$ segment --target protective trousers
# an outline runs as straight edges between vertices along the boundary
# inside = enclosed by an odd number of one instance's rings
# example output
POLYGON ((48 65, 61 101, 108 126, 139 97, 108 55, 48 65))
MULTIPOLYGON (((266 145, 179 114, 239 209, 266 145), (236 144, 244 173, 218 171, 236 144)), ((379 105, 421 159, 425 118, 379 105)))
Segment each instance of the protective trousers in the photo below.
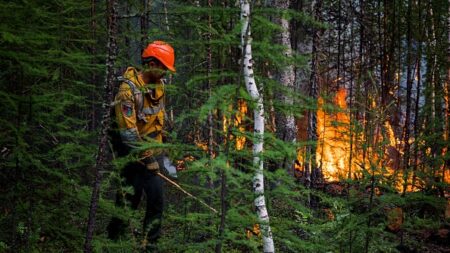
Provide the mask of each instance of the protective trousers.
MULTIPOLYGON (((163 195, 163 180, 154 172, 150 171, 141 163, 134 162, 126 165, 120 175, 125 179, 125 185, 131 185, 134 190, 134 194, 122 194, 122 191, 118 192, 118 195, 116 199, 116 205, 124 207, 122 206, 129 204, 132 209, 136 210, 141 202, 143 192, 145 193, 147 200, 146 210, 143 225, 143 230, 144 238, 150 244, 155 243, 160 236, 161 230, 161 222, 164 202, 163 195)), ((108 226, 108 237, 111 239, 117 239, 124 233, 127 226, 124 221, 114 216, 108 226)))

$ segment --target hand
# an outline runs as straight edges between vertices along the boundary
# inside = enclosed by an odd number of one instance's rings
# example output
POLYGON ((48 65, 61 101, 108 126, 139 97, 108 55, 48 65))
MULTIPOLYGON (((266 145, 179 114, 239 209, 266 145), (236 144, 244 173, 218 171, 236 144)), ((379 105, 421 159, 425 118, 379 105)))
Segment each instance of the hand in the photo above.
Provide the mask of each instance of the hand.
POLYGON ((158 172, 160 168, 158 161, 158 160, 155 156, 151 156, 143 159, 142 161, 145 165, 147 170, 154 172, 158 172))
POLYGON ((163 173, 170 177, 170 178, 175 179, 177 178, 177 170, 175 166, 172 163, 167 156, 165 156, 161 155, 158 160, 159 160, 160 166, 163 170, 162 169, 163 173))

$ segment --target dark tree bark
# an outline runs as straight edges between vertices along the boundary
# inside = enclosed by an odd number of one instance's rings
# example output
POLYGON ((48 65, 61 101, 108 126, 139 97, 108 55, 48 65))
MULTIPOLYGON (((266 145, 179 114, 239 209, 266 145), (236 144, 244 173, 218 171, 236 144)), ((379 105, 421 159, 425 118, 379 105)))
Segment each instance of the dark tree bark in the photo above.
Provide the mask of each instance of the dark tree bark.
POLYGON ((339 90, 341 81, 341 50, 341 33, 342 35, 341 26, 341 19, 342 19, 341 15, 341 11, 342 7, 341 0, 338 0, 338 12, 337 31, 338 35, 337 42, 337 51, 338 49, 337 56, 337 67, 336 86, 336 91, 339 90))
MULTIPOLYGON (((445 85, 444 91, 445 109, 445 134, 444 132, 445 137, 444 138, 447 144, 446 143, 445 150, 447 154, 450 150, 450 65, 449 67, 450 61, 450 16, 448 13, 450 13, 450 0, 448 4, 448 5, 447 30, 448 34, 447 41, 448 45, 447 50, 447 79, 445 85)), ((445 160, 444 170, 443 174, 446 175, 447 172, 450 167, 450 160, 448 157, 446 161, 445 160)), ((444 179, 445 181, 445 177, 444 175, 444 179)), ((448 183, 450 182, 445 182, 448 183)))
POLYGON ((118 26, 117 21, 117 4, 116 0, 109 0, 107 3, 107 21, 108 37, 106 65, 106 77, 103 98, 103 102, 102 109, 103 117, 101 125, 101 131, 95 167, 95 177, 90 204, 89 217, 87 224, 87 229, 84 247, 84 252, 88 253, 92 252, 92 247, 91 243, 95 226, 96 214, 100 192, 100 184, 102 179, 102 175, 107 163, 107 153, 108 132, 110 125, 111 118, 110 111, 110 101, 113 101, 113 90, 115 79, 114 65, 117 57, 117 44, 116 39, 118 26))
MULTIPOLYGON (((96 0, 91 0, 91 26, 92 40, 96 42, 96 31, 97 27, 96 20, 95 15, 96 17, 96 0)), ((92 130, 96 129, 96 119, 97 121, 96 115, 97 107, 95 102, 95 99, 92 99, 91 110, 92 117, 91 118, 91 128, 92 130)), ((95 72, 93 72, 91 76, 91 83, 96 85, 97 81, 97 76, 95 72)), ((93 43, 90 49, 91 54, 94 56, 96 55, 96 48, 95 43, 93 43)), ((98 88, 94 85, 94 89, 93 94, 96 94, 95 88, 96 89, 98 88)), ((95 64, 95 60, 93 59, 91 64, 95 64)))
POLYGON ((403 196, 406 192, 409 173, 408 172, 409 168, 410 150, 409 138, 410 136, 410 126, 411 104, 412 81, 411 54, 411 19, 412 1, 410 0, 408 1, 407 20, 407 60, 406 58, 407 64, 407 79, 406 108, 406 112, 404 127, 404 150, 403 171, 404 175, 403 196))
POLYGON ((144 10, 140 18, 141 38, 141 52, 145 49, 147 42, 147 38, 148 38, 147 34, 149 26, 149 10, 150 0, 143 0, 143 4, 144 10))
MULTIPOLYGON (((209 14, 208 17, 208 26, 209 30, 207 34, 206 38, 208 42, 207 51, 207 55, 206 59, 207 63, 207 87, 209 95, 210 98, 212 94, 211 80, 212 66, 212 56, 211 41, 212 19, 211 14, 209 14)), ((212 112, 211 109, 208 113, 208 152, 211 160, 212 158, 213 160, 213 152, 214 154, 213 147, 214 138, 213 131, 214 125, 212 112)), ((208 7, 212 9, 212 0, 208 0, 208 7)))
MULTIPOLYGON (((302 22, 296 19, 292 19, 290 24, 291 32, 291 40, 292 50, 297 53, 311 55, 312 51, 312 40, 310 28, 302 22)), ((294 67, 295 81, 295 91, 307 97, 309 90, 310 68, 294 67)), ((302 113, 303 117, 295 118, 297 130, 296 141, 307 141, 307 129, 308 121, 307 119, 308 113, 307 109, 302 113)), ((312 16, 313 14, 313 7, 309 0, 291 0, 291 9, 301 12, 307 13, 312 16)), ((305 178, 305 165, 304 167, 306 147, 298 149, 297 153, 301 155, 295 163, 298 165, 297 169, 304 173, 298 175, 303 181, 305 178)), ((312 58, 310 59, 307 65, 311 65, 312 58)))
MULTIPOLYGON (((318 168, 315 160, 316 156, 317 144, 316 146, 317 138, 317 111, 314 109, 308 111, 308 121, 307 132, 308 140, 314 143, 307 146, 306 154, 305 171, 306 187, 311 188, 318 180, 322 179, 322 174, 320 168, 318 168)), ((319 72, 318 74, 320 39, 322 34, 322 30, 318 28, 314 28, 313 31, 312 59, 311 68, 311 73, 309 83, 309 96, 313 101, 317 101, 318 97, 318 82, 319 72)), ((322 0, 319 0, 314 3, 314 16, 317 21, 321 21, 322 0)), ((311 200, 309 200, 309 205, 311 205, 311 200)))
MULTIPOLYGON (((348 175, 348 179, 352 179, 352 168, 353 156, 354 134, 353 126, 354 114, 353 110, 354 102, 353 104, 354 96, 354 55, 355 55, 354 51, 355 47, 354 38, 354 23, 355 22, 351 21, 350 46, 350 76, 349 99, 349 140, 350 144, 349 148, 349 152, 348 175)), ((351 250, 351 244, 350 247, 350 252, 351 250)))
POLYGON ((412 187, 413 191, 416 184, 416 175, 418 167, 419 143, 418 141, 419 135, 419 104, 421 93, 421 74, 422 52, 422 38, 423 34, 422 21, 422 17, 421 0, 418 0, 418 22, 419 36, 417 56, 416 62, 417 68, 417 84, 415 100, 414 119, 414 129, 413 131, 415 143, 414 144, 414 159, 413 168, 412 187))

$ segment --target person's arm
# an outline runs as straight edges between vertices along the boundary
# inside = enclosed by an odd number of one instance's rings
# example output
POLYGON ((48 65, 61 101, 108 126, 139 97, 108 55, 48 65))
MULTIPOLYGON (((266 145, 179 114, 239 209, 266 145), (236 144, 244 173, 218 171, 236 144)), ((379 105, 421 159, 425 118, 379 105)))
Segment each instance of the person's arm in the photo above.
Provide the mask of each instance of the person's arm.
POLYGON ((137 122, 136 110, 133 96, 132 91, 128 84, 122 83, 116 96, 116 100, 117 102, 115 106, 116 118, 119 129, 120 135, 123 142, 128 148, 132 149, 136 148, 135 142, 142 141, 136 124, 137 122))
MULTIPOLYGON (((122 83, 116 96, 116 102, 115 109, 117 121, 121 138, 123 143, 131 150, 138 148, 137 143, 144 141, 140 136, 137 126, 137 118, 135 105, 134 100, 133 93, 130 87, 127 83, 122 83)), ((147 169, 154 171, 159 171, 159 165, 157 160, 154 156, 152 150, 146 150, 140 153, 140 161, 146 165, 147 169)))

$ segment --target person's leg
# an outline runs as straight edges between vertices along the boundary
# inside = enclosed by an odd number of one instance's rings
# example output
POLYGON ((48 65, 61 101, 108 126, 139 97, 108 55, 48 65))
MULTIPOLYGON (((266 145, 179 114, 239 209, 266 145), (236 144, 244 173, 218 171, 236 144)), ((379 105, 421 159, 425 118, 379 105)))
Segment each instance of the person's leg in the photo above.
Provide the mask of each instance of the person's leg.
POLYGON ((135 163, 134 167, 133 165, 134 173, 133 178, 131 178, 130 183, 133 187, 134 193, 132 194, 127 194, 127 196, 126 197, 130 204, 130 206, 133 210, 137 209, 141 200, 143 191, 144 190, 145 176, 145 166, 139 163, 135 163))
MULTIPOLYGON (((132 186, 134 190, 134 194, 124 193, 120 188, 117 192, 115 205, 119 207, 125 207, 128 203, 132 209, 137 209, 142 196, 143 187, 144 183, 144 169, 142 165, 138 163, 129 163, 122 169, 121 176, 124 180, 122 187, 132 186)), ((125 231, 128 225, 125 221, 118 217, 113 216, 107 228, 108 236, 109 239, 116 240, 125 233, 125 231)))
POLYGON ((160 236, 161 230, 161 222, 163 210, 164 201, 163 200, 163 180, 156 174, 148 170, 145 177, 144 190, 147 197, 147 203, 146 212, 144 220, 144 228, 145 238, 147 242, 152 244, 156 242, 160 236))

